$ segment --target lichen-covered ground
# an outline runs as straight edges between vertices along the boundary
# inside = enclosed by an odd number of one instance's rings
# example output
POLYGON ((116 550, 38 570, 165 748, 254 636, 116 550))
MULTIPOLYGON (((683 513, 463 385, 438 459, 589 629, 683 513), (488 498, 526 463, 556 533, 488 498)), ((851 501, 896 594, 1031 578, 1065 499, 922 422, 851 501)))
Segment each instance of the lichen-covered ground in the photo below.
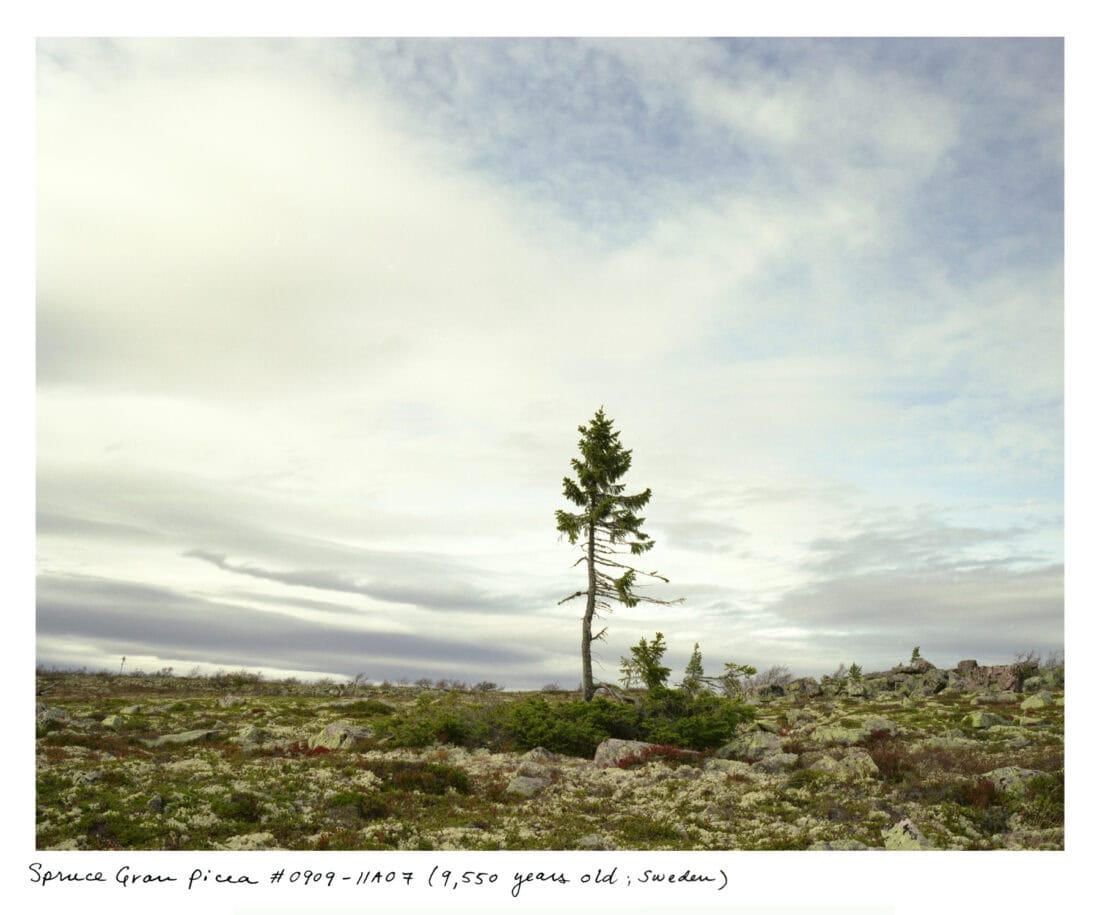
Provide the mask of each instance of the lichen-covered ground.
MULTIPOLYGON (((369 737, 332 751, 309 744, 329 724, 343 722, 366 731, 382 717, 417 714, 419 688, 241 683, 192 678, 143 678, 53 674, 39 678, 37 757, 37 845, 43 849, 795 849, 818 848, 1059 849, 1063 847, 1063 693, 955 693, 924 697, 776 699, 757 707, 758 721, 718 754, 632 756, 619 765, 546 753, 498 752, 441 745, 399 749, 369 737), (166 735, 187 735, 178 743, 156 741, 166 735)), ((462 703, 514 702, 513 694, 469 692, 462 703)), ((427 689, 428 703, 443 695, 427 689)))

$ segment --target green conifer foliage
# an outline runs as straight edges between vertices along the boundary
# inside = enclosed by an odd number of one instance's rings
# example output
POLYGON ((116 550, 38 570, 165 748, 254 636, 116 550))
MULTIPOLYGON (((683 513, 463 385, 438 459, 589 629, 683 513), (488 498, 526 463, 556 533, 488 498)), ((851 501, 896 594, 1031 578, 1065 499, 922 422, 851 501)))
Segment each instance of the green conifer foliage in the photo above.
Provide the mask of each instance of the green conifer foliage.
POLYGON ((681 687, 691 693, 698 692, 702 687, 702 682, 704 675, 704 670, 699 643, 695 643, 694 648, 684 672, 681 687))
POLYGON ((651 489, 629 495, 620 481, 631 467, 631 451, 622 446, 619 435, 600 407, 589 424, 580 426, 579 457, 570 461, 575 477, 566 476, 563 481, 563 493, 577 511, 556 511, 557 528, 573 545, 580 544, 583 553, 575 565, 584 565, 587 573, 587 587, 564 598, 559 604, 580 597, 587 598, 582 625, 582 685, 585 701, 592 700, 596 687, 592 673, 591 643, 604 637, 606 627, 593 635, 592 625, 602 612, 610 612, 613 601, 631 607, 641 602, 667 604, 677 602, 660 600, 638 593, 637 575, 668 580, 655 572, 644 572, 618 560, 621 555, 639 556, 650 550, 655 542, 640 528, 645 519, 638 514, 651 498, 651 489))

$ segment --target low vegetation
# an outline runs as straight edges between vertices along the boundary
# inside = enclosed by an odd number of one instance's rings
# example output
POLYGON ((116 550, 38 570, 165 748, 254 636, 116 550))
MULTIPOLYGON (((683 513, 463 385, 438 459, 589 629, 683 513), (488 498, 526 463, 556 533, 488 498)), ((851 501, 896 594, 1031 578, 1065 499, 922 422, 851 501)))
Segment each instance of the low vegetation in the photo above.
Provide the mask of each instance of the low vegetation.
POLYGON ((906 819, 917 826, 923 847, 953 849, 1062 848, 1064 811, 1063 712, 1061 689, 1043 692, 1044 702, 1023 704, 1041 693, 945 690, 933 695, 779 694, 787 675, 770 676, 740 700, 705 689, 669 688, 662 679, 614 699, 598 696, 588 702, 555 686, 533 693, 506 693, 490 683, 456 689, 455 684, 383 685, 270 681, 246 674, 211 677, 156 675, 106 676, 40 671, 37 725, 37 845, 43 849, 774 849, 891 847, 890 830, 906 819), (610 738, 632 742, 610 761, 594 762, 595 750, 610 738))

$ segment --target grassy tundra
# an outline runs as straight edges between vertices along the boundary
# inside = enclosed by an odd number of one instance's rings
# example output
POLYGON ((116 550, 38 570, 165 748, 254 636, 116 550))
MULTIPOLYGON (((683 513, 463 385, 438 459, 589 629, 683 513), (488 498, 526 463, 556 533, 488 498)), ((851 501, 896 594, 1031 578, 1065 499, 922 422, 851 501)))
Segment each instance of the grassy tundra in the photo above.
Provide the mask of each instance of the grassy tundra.
POLYGON ((39 849, 820 849, 824 848, 1059 849, 1063 847, 1063 707, 1060 687, 1019 692, 946 690, 934 695, 780 695, 685 708, 681 699, 580 702, 574 692, 503 693, 498 690, 269 681, 242 673, 211 677, 113 676, 40 671, 38 678, 36 834, 39 849), (595 752, 607 737, 647 742, 622 744, 595 752))

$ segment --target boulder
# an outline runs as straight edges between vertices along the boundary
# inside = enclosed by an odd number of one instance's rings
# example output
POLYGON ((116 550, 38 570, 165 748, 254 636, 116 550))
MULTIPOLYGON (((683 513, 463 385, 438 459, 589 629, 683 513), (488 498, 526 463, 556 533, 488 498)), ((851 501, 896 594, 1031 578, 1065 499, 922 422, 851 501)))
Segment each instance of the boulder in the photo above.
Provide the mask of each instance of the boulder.
POLYGON ((768 755, 781 752, 781 742, 779 736, 765 731, 756 731, 738 737, 718 750, 716 754, 720 759, 740 758, 752 761, 759 760, 768 755))
POLYGON ((308 740, 308 746, 312 749, 320 747, 331 750, 354 750, 359 748, 373 736, 373 731, 369 728, 344 722, 334 722, 325 727, 322 731, 308 740))
POLYGON ((846 839, 817 842, 811 845, 808 850, 813 851, 822 851, 837 850, 841 851, 864 850, 868 850, 868 846, 863 843, 856 840, 846 839))
POLYGON ((113 714, 106 717, 101 721, 101 725, 105 727, 114 729, 120 727, 124 722, 124 717, 118 714, 113 714))
POLYGON ((787 684, 787 694, 808 697, 820 696, 823 693, 821 687, 815 678, 811 677, 805 677, 793 680, 787 684))
POLYGON ((862 735, 859 729, 845 727, 834 725, 822 725, 813 730, 811 736, 813 740, 825 744, 838 744, 846 746, 853 745, 861 739, 862 735))
POLYGON ((971 704, 974 705, 982 704, 1007 705, 1014 704, 1018 698, 1017 694, 1009 691, 995 691, 991 692, 984 692, 977 695, 972 699, 971 704))
POLYGON ((1008 664, 983 667, 977 666, 963 670, 957 667, 964 688, 970 690, 989 688, 1005 691, 1021 692, 1024 677, 1023 668, 1018 664, 1008 664))
POLYGON ((44 705, 38 705, 36 708, 36 721, 41 723, 53 721, 66 724, 71 722, 71 718, 67 711, 63 709, 55 707, 48 707, 44 705))
POLYGON ((615 766, 627 759, 644 753, 657 745, 641 741, 610 738, 601 743, 597 748, 594 759, 595 766, 605 768, 615 766))
POLYGON ((142 741, 145 745, 151 748, 157 748, 169 745, 182 745, 194 743, 210 739, 217 735, 217 731, 213 729, 199 729, 190 731, 164 735, 153 739, 142 741))
POLYGON ((716 758, 710 758, 704 763, 704 772, 720 772, 732 775, 751 778, 753 767, 749 764, 739 760, 716 758))
POLYGON ((868 698, 870 694, 867 684, 863 680, 853 679, 849 679, 844 688, 845 695, 850 698, 868 698))
POLYGON ((838 759, 828 755, 822 755, 813 761, 807 768, 812 771, 819 771, 833 774, 843 778, 857 778, 874 777, 880 771, 868 752, 862 748, 849 748, 838 759))
POLYGON ((977 660, 973 659, 969 659, 959 661, 955 669, 958 674, 962 675, 974 670, 979 667, 977 660))
POLYGON ((888 737, 895 737, 900 732, 897 724, 891 720, 883 717, 871 717, 864 720, 861 725, 859 732, 860 739, 865 739, 876 733, 885 732, 888 737))
POLYGON ((893 850, 924 850, 932 847, 921 831, 910 819, 905 818, 889 829, 883 831, 883 835, 885 848, 893 850))
POLYGON ((532 797, 541 792, 550 782, 549 778, 518 775, 511 779, 504 793, 526 797, 532 797))
POLYGON ((517 770, 518 775, 536 778, 548 778, 550 774, 550 769, 545 765, 533 760, 522 760, 517 770))
POLYGON ((1030 710, 1046 708, 1053 705, 1053 696, 1048 690, 1042 690, 1024 700, 1020 706, 1021 710, 1030 710))
POLYGON ((977 729, 984 729, 999 725, 1007 724, 1009 722, 1005 718, 988 712, 976 711, 967 716, 966 723, 971 727, 977 729))
POLYGON ((987 779, 993 783, 997 789, 1007 794, 1018 794, 1022 793, 1030 781, 1045 774, 1040 771, 1028 769, 1016 766, 1008 766, 995 769, 980 776, 987 779))
POLYGON ((798 764, 798 754, 778 752, 767 755, 760 759, 755 765, 756 768, 769 773, 775 773, 787 770, 792 769, 798 764))
POLYGON ((929 737, 922 743, 928 747, 951 750, 960 749, 973 749, 982 746, 981 742, 973 739, 953 734, 946 734, 929 737))

